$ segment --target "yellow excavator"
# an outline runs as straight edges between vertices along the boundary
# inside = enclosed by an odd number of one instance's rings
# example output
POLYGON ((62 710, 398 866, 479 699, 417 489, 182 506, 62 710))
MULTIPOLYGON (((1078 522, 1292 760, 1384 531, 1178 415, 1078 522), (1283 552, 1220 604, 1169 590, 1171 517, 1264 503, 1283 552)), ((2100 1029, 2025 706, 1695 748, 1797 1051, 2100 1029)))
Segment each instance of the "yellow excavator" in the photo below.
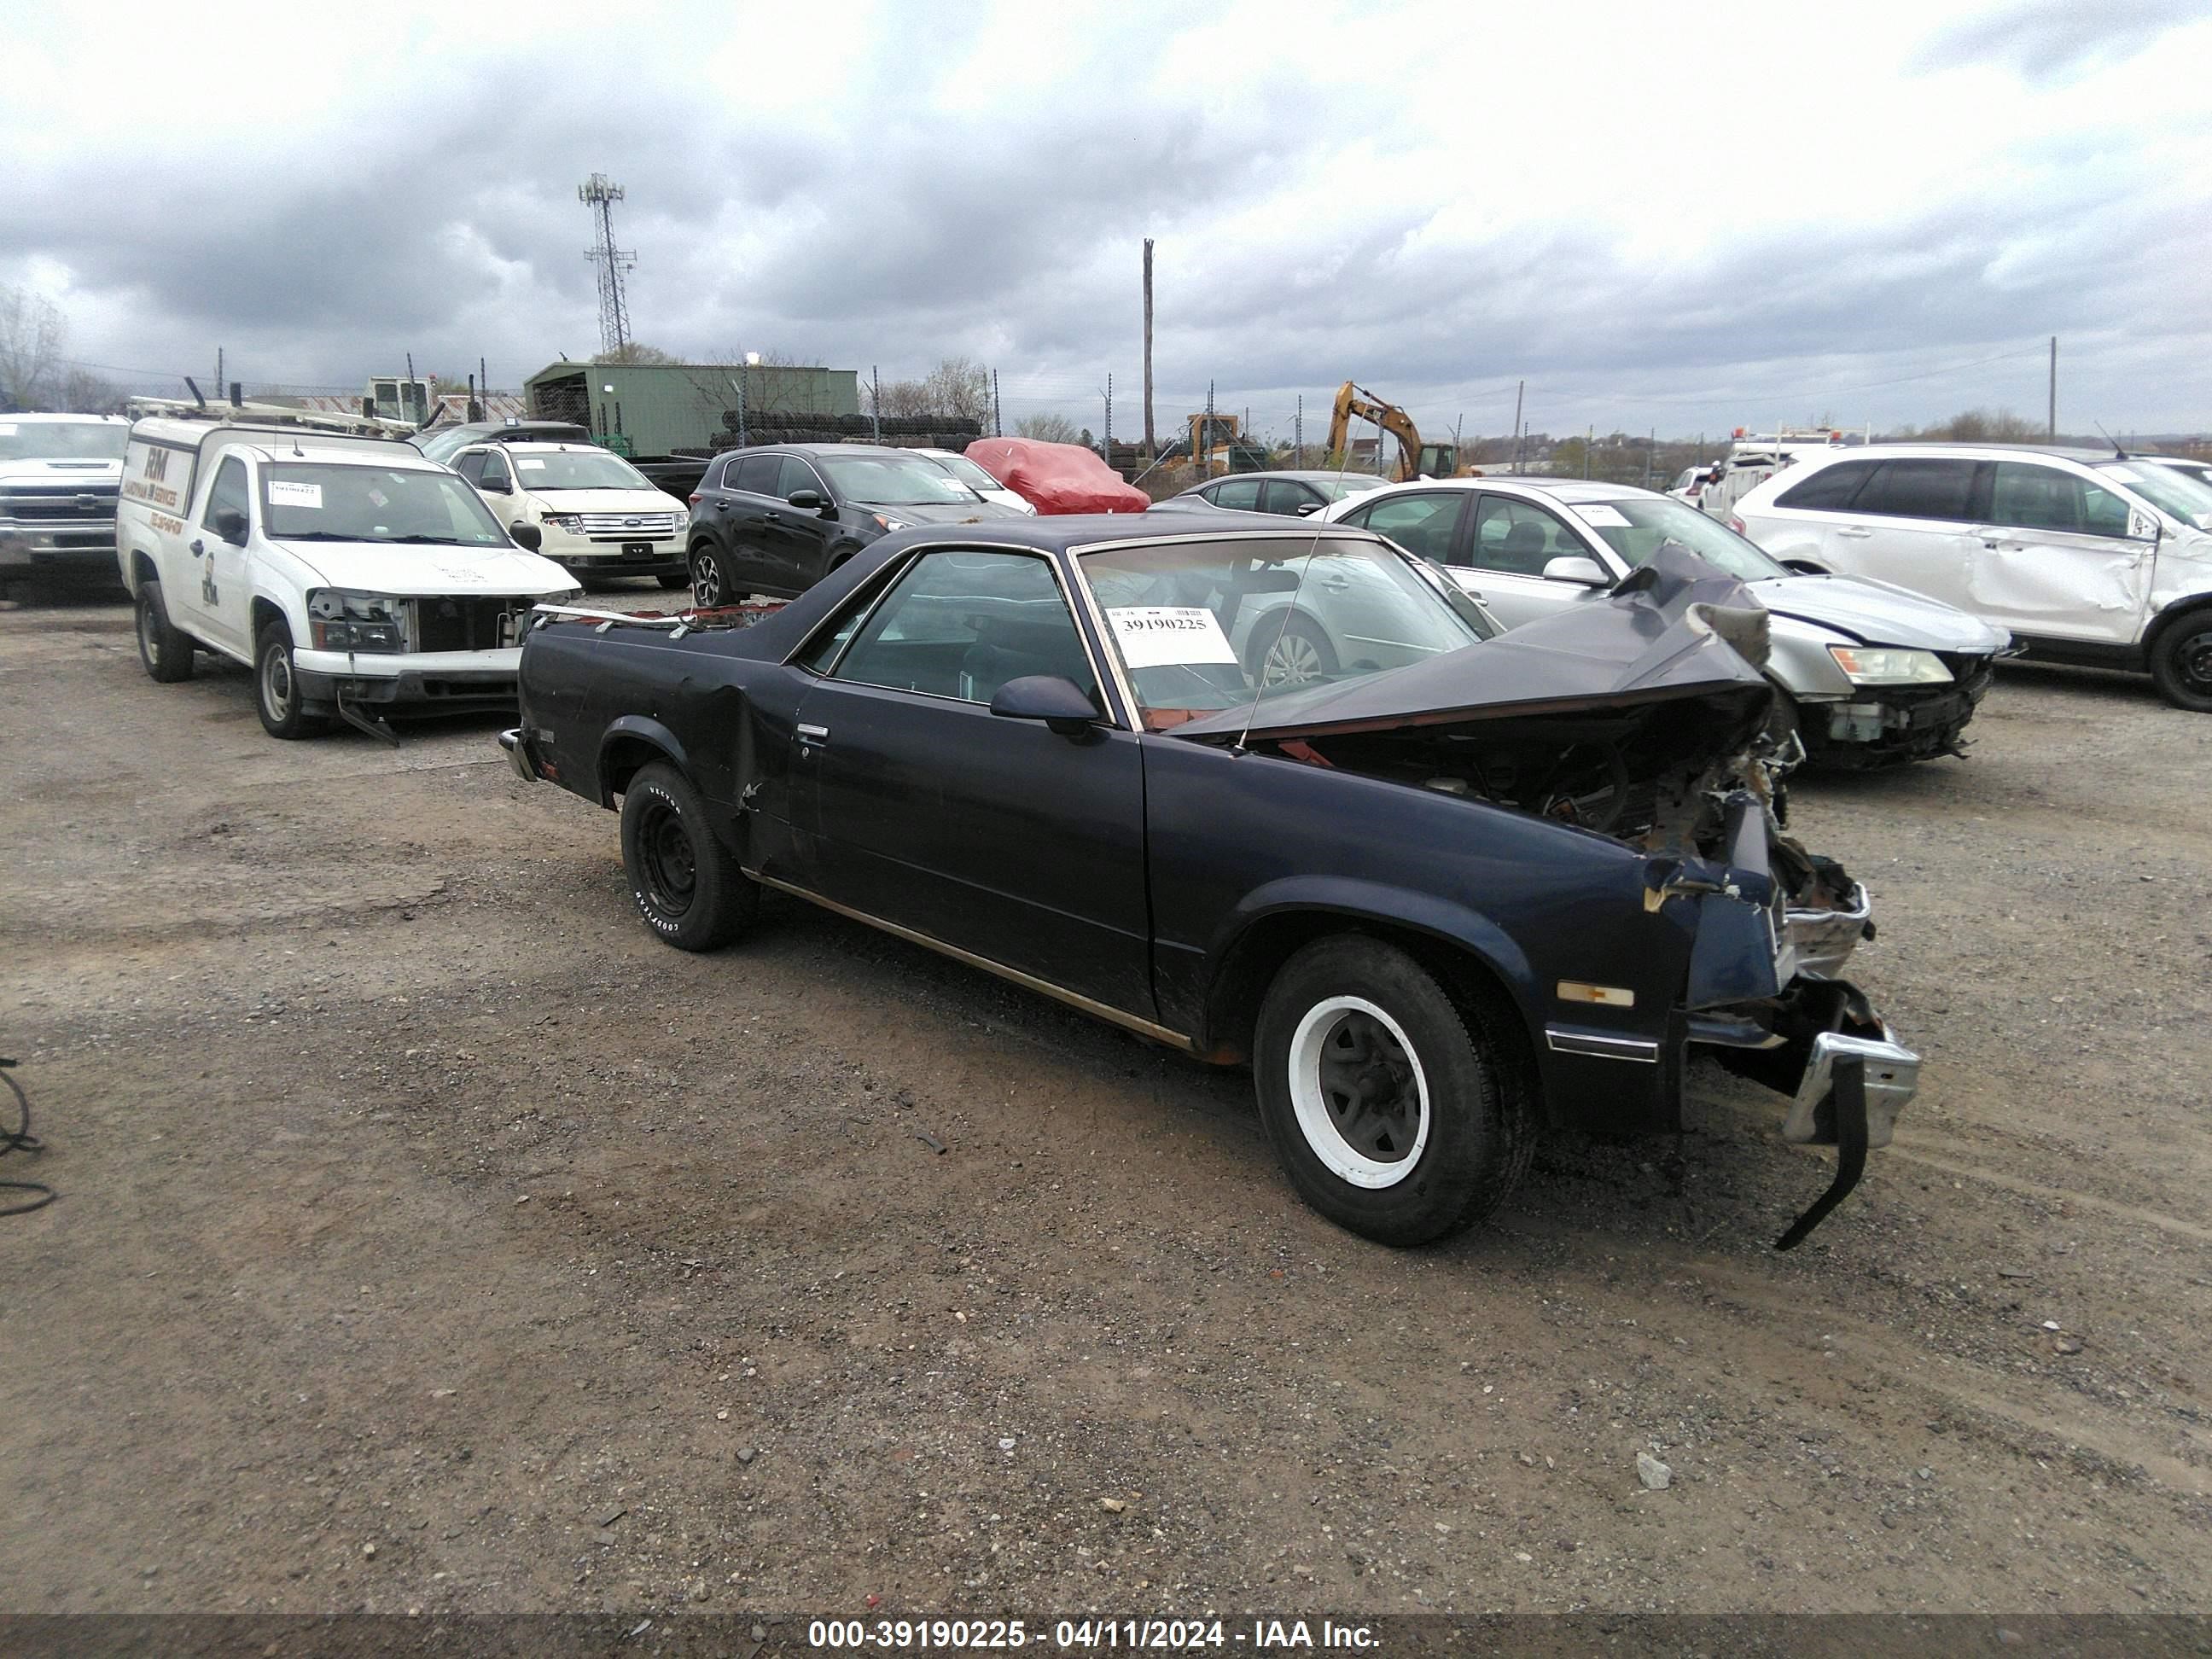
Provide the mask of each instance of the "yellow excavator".
POLYGON ((1477 468, 1461 468, 1455 443, 1424 441, 1409 414, 1347 380, 1335 398, 1328 443, 1330 454, 1348 454, 1350 422, 1355 417, 1375 423, 1399 441, 1396 481, 1404 482, 1424 477, 1480 476, 1477 468))

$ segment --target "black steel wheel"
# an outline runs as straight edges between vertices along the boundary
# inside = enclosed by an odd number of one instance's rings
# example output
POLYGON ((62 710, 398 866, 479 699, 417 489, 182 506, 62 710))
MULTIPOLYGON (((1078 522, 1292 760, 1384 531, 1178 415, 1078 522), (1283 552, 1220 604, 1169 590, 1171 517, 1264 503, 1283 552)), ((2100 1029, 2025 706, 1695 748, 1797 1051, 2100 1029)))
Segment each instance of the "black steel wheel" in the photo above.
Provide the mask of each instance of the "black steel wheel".
POLYGON ((721 947, 748 927, 758 913, 759 890, 712 831, 703 797, 672 763, 657 761, 640 769, 623 792, 621 842, 634 901, 644 921, 661 939, 678 948, 701 952, 721 947))
POLYGON ((2154 681, 2162 695, 2178 707, 2195 712, 2212 712, 2212 607, 2185 613, 2166 628, 2154 650, 2151 665, 2154 681))
POLYGON ((1446 982, 1400 948, 1370 937, 1340 934, 1297 951, 1278 972, 1261 1007, 1253 1054, 1255 1089, 1267 1136, 1293 1185, 1313 1208, 1345 1228, 1382 1243, 1408 1246, 1452 1235, 1492 1212, 1525 1173, 1534 1147, 1535 1115, 1524 1054, 1509 1013, 1498 1013, 1465 986, 1446 982))

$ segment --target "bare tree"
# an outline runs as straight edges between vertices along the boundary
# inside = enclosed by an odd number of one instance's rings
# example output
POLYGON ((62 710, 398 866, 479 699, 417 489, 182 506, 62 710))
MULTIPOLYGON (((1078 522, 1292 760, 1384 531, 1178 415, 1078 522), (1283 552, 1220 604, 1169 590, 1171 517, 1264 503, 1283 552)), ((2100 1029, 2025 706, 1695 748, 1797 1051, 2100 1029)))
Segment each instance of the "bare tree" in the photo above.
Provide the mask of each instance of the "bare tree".
POLYGON ((863 396, 869 411, 886 416, 950 416, 988 422, 990 414, 990 386, 988 370, 965 356, 944 359, 921 380, 883 382, 879 400, 873 398, 872 387, 863 386, 863 396))
POLYGON ((1017 434, 1024 438, 1055 443, 1074 444, 1087 440, 1087 434, 1079 434, 1076 423, 1063 415, 1054 412, 1046 412, 1027 416, 1018 420, 1016 428, 1017 434))
POLYGON ((0 287, 0 405, 31 410, 52 398, 62 367, 60 356, 66 336, 66 322, 60 311, 44 297, 21 287, 0 287))

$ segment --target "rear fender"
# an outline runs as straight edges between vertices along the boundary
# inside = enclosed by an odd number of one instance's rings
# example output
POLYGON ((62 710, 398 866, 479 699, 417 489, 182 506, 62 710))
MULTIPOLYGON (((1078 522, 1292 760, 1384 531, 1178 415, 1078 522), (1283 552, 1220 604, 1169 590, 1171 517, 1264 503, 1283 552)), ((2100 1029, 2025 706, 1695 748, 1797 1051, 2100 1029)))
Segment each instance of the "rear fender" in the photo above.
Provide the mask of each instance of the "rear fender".
POLYGON ((639 767, 655 758, 667 759, 688 777, 692 775, 690 757, 673 732, 660 721, 646 716, 624 715, 610 723, 601 738, 594 769, 596 793, 601 805, 611 808, 616 796, 639 767))

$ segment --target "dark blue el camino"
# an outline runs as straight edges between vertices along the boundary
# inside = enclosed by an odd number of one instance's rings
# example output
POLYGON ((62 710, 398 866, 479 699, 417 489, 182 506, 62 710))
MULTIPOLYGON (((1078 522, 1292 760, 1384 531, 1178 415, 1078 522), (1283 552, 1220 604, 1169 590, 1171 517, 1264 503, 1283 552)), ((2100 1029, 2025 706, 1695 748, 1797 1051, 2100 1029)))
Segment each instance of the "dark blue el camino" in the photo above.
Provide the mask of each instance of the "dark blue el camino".
POLYGON ((1785 1136, 1840 1147, 1836 1182, 1782 1241, 1792 1244, 1846 1192, 1915 1088, 1917 1062, 1836 971, 1870 925, 1862 890, 1778 831, 1763 676, 1765 615, 1734 580, 1669 548, 1612 598, 1501 636, 1480 608, 1387 541, 1362 530, 1210 514, 1202 526, 1180 517, 1070 517, 918 528, 883 538, 783 609, 648 620, 547 611, 528 632, 520 665, 521 726, 501 738, 519 771, 621 811, 623 855, 643 920, 672 945, 710 951, 741 934, 769 886, 804 896, 1217 1064, 1251 1063, 1266 1129, 1295 1187, 1321 1212, 1370 1238, 1407 1244, 1448 1235, 1489 1212, 1522 1176, 1542 1127, 1661 1133, 1678 1127, 1686 1048, 1693 1042, 1792 1098, 1785 1136))

